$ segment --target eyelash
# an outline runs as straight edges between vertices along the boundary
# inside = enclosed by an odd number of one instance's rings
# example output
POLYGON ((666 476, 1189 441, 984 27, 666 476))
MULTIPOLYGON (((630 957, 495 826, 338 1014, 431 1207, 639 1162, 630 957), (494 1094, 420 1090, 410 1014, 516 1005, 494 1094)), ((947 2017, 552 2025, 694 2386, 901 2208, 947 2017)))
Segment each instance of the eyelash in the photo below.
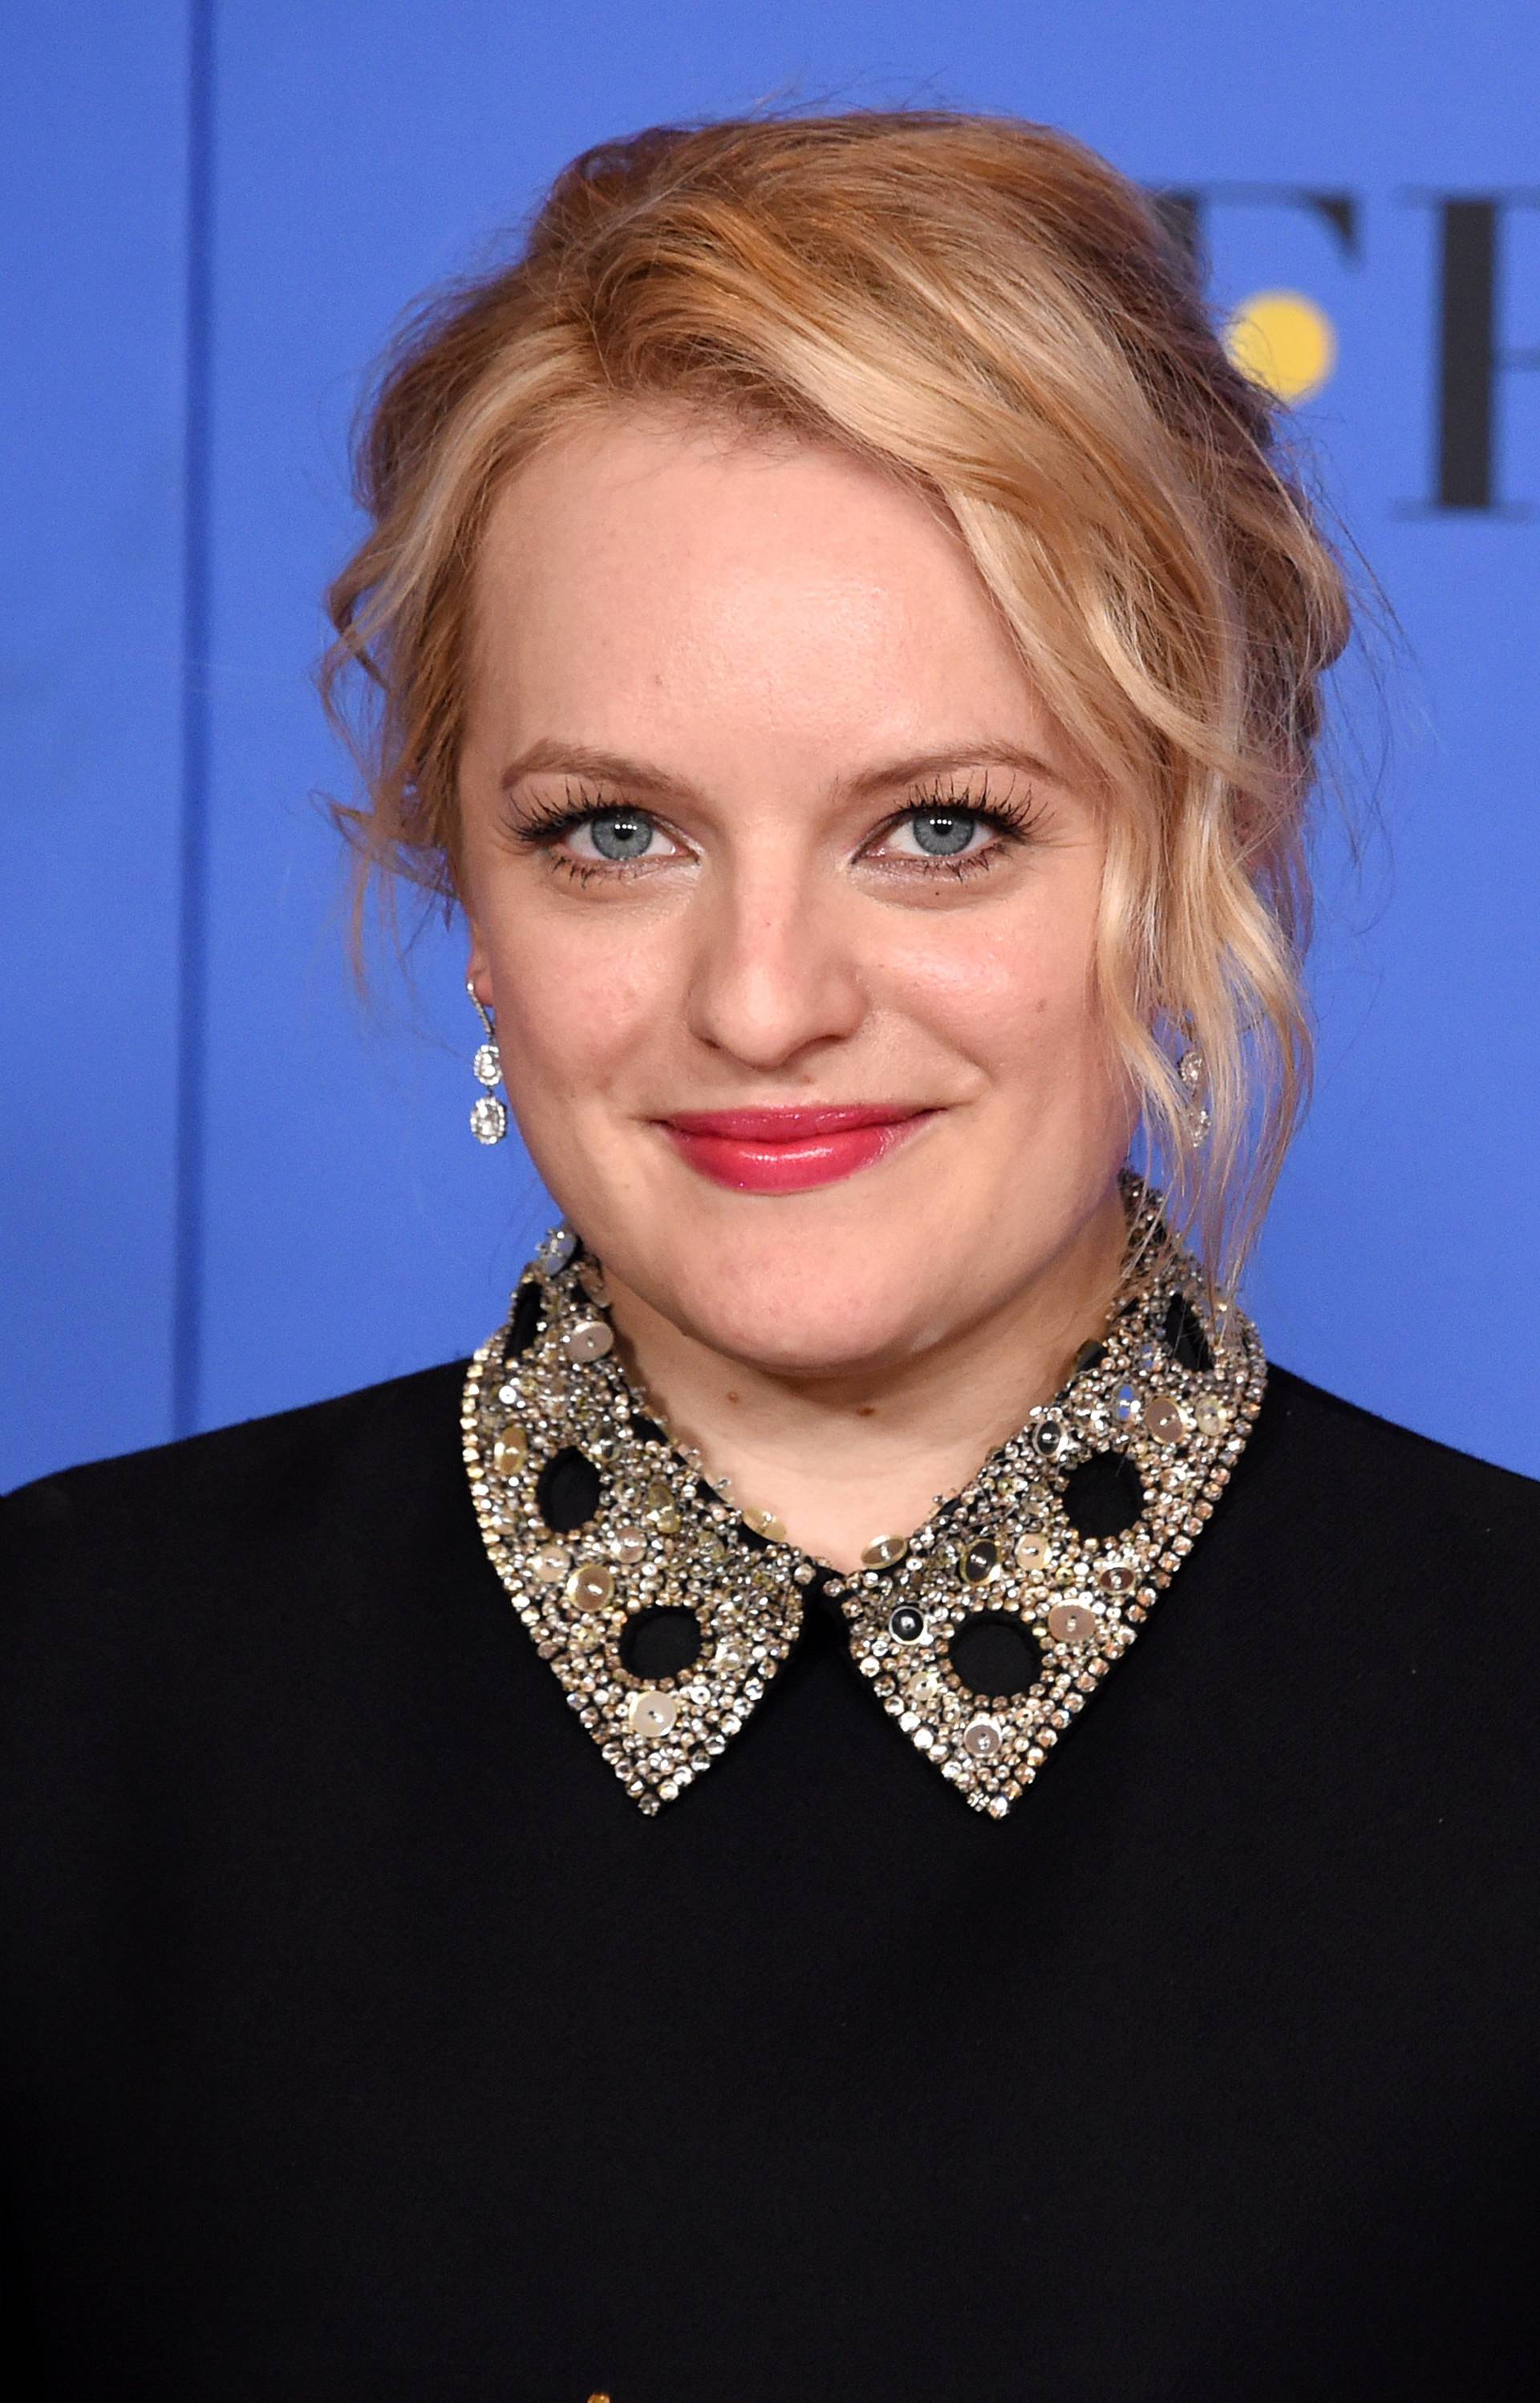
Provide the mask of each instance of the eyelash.
MULTIPOLYGON (((988 872, 1005 846, 1029 840, 1042 815, 1030 790, 1023 801, 992 799, 987 773, 978 788, 958 789, 937 778, 933 785, 919 790, 879 831, 873 840, 892 833, 908 820, 929 813, 967 815, 993 828, 997 839, 978 850, 950 858, 936 855, 913 859, 902 872, 917 868, 928 875, 944 873, 960 882, 971 875, 988 872)), ((540 806, 513 829, 519 843, 546 852, 553 869, 576 884, 626 879, 645 868, 645 861, 604 863, 575 859, 556 849, 562 836, 614 811, 631 806, 599 798, 576 801, 568 785, 565 807, 540 806)), ((632 813, 653 824, 658 823, 651 813, 638 809, 632 813)))

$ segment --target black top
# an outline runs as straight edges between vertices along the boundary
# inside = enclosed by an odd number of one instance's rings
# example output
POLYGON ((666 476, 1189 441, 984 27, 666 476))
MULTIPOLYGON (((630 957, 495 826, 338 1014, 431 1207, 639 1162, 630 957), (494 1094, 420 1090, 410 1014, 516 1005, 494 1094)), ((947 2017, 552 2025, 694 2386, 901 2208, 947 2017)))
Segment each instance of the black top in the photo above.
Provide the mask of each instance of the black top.
POLYGON ((28 2396, 170 2403, 1296 2403, 1311 2396, 1506 2398, 1532 2366, 1539 1486, 1403 1432, 1275 1368, 1261 1419, 1214 1517, 1132 1648, 1006 1822, 976 1815, 882 1715, 825 1604, 756 1714, 707 1776, 653 1819, 642 1817, 568 1706, 482 1553, 459 1457, 457 1365, 42 1482, 6 1503, 0 2058, 28 2396))

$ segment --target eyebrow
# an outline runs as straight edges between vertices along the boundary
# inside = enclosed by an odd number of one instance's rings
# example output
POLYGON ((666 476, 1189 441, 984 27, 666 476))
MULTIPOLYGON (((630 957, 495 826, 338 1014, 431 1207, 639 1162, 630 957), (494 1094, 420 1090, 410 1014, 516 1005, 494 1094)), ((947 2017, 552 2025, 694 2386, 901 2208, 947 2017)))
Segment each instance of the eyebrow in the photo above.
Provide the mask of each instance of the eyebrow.
MULTIPOLYGON (((658 799, 683 796, 703 804, 708 797, 689 780, 647 762, 590 746, 543 737, 519 755, 501 774, 500 788, 506 792, 528 776, 543 773, 574 775, 622 786, 658 799)), ((1043 757, 1020 745, 982 739, 884 761, 838 784, 840 798, 863 799, 884 788, 916 783, 965 764, 1006 767, 1058 783, 1060 774, 1043 757)))

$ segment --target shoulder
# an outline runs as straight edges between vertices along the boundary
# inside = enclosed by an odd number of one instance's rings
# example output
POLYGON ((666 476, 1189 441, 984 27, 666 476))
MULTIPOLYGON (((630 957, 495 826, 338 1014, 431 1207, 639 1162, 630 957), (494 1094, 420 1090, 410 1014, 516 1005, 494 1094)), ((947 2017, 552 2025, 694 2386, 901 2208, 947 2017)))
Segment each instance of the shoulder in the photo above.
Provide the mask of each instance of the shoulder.
POLYGON ((1490 1646, 1510 1639, 1527 1658, 1533 1650, 1537 1625, 1529 1600, 1540 1550, 1540 1482, 1399 1425, 1278 1367, 1271 1367, 1260 1414, 1204 1544, 1213 1565, 1328 1597, 1343 1626, 1391 1617, 1448 1637, 1462 1630, 1490 1646))
POLYGON ((403 1759, 436 1759, 471 1699, 496 1692, 505 1702, 513 1619, 481 1543, 462 1457, 459 1363, 451 1363, 314 1404, 41 1479, 0 1500, 0 1915, 52 1938, 61 1908, 73 1925, 90 1925, 103 1891, 142 1891, 146 1857, 196 1897, 212 1849, 237 1878, 268 1848, 311 1841, 305 1810, 351 1827, 359 1811, 383 1810, 403 1759))
POLYGON ((46 1477, 0 1500, 0 1796, 19 1798, 22 1826, 42 1813, 135 1814, 134 1777, 240 1774, 313 1727, 346 1750, 350 1715, 390 1716, 469 1654, 479 1658, 506 1615, 488 1609, 490 1570, 462 1464, 459 1363, 451 1363, 311 1405, 46 1477))
POLYGON ((12 1601, 40 1588, 105 1590, 181 1581, 201 1570, 228 1574, 236 1563, 324 1551, 363 1517, 403 1518, 432 1509, 462 1484, 458 1407, 465 1363, 451 1362, 301 1407, 46 1476, 0 1498, 0 1584, 12 1601))
POLYGON ((1275 1364, 1269 1370, 1257 1434, 1264 1452, 1299 1475, 1336 1478, 1360 1491, 1376 1484, 1403 1500, 1421 1496, 1434 1510, 1448 1505, 1483 1514, 1517 1514, 1531 1522, 1540 1507, 1540 1478, 1530 1478, 1402 1425, 1275 1364))

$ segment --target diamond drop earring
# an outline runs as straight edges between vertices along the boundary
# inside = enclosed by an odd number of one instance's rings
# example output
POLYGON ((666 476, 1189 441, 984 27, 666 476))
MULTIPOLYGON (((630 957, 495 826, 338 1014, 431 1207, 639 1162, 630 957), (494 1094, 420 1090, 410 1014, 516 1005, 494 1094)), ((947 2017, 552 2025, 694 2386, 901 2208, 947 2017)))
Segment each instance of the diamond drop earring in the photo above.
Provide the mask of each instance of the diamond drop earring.
POLYGON ((465 989, 481 1021, 486 1037, 473 1055, 472 1069, 483 1090, 469 1112, 469 1125, 474 1135, 480 1144, 491 1146, 503 1140, 507 1133, 508 1115, 506 1104, 491 1090, 502 1079, 502 1064, 493 1018, 480 1002, 469 979, 465 989))
POLYGON ((1177 1075, 1187 1100, 1186 1121, 1187 1141, 1193 1149, 1201 1148, 1210 1132, 1211 1116, 1204 1095, 1206 1081, 1206 1063, 1200 1050, 1195 1046, 1190 1046, 1181 1053, 1177 1063, 1177 1075))

